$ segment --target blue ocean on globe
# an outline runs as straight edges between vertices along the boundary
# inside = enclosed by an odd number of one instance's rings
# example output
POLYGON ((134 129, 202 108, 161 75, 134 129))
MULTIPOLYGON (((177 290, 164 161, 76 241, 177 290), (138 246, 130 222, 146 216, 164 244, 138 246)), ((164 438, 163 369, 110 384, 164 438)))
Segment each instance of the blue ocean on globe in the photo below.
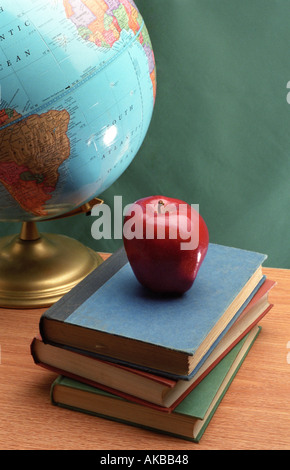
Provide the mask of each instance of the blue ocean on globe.
POLYGON ((1 0, 0 5, 0 75, 1 95, 0 118, 0 221, 31 221, 44 220, 67 213, 96 197, 113 184, 126 169, 136 155, 147 133, 151 121, 156 95, 156 70, 153 50, 147 29, 140 13, 132 0, 25 0, 1 0))

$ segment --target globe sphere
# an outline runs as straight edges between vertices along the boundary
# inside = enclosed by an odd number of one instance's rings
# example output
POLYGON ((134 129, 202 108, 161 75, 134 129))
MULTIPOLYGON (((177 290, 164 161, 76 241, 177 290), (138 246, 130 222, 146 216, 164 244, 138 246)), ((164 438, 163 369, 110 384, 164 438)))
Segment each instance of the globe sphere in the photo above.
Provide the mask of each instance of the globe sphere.
POLYGON ((136 155, 146 135, 151 120, 156 94, 156 70, 153 50, 146 26, 133 0, 6 0, 2 0, 0 6, 0 73, 1 95, 0 118, 0 221, 34 221, 45 220, 66 214, 96 197, 113 184, 126 169, 136 155))

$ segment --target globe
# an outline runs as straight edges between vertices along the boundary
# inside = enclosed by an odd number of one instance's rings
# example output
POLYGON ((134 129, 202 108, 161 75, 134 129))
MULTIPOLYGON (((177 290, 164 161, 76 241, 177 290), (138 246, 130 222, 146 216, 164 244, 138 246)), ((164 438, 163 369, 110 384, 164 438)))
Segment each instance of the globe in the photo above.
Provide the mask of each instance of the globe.
POLYGON ((0 73, 1 95, 0 118, 0 221, 38 221, 58 217, 71 211, 91 200, 112 185, 134 159, 145 137, 151 120, 156 94, 156 73, 153 49, 144 21, 133 0, 25 0, 2 0, 0 4, 0 73))
POLYGON ((156 70, 153 50, 146 26, 133 0, 0 0, 0 221, 21 222, 21 234, 0 238, 0 307, 32 308, 51 305, 72 289, 103 261, 97 251, 84 246, 77 240, 59 234, 38 234, 37 221, 49 220, 88 211, 98 196, 116 181, 136 156, 149 128, 156 98, 156 70))

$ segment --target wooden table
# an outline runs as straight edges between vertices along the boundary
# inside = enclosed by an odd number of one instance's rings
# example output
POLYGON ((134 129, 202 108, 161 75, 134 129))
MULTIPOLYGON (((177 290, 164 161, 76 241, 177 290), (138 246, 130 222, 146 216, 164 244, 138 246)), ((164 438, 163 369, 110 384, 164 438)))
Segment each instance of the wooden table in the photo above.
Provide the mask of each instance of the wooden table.
POLYGON ((13 450, 28 449, 123 450, 180 450, 184 453, 200 449, 290 449, 290 270, 267 269, 263 272, 271 279, 276 280, 278 284, 271 292, 270 301, 276 305, 261 322, 262 331, 220 405, 199 444, 186 441, 99 418, 55 407, 50 404, 50 386, 55 377, 53 373, 48 372, 35 365, 30 355, 30 342, 38 331, 38 324, 40 316, 44 310, 16 310, 0 309, 0 338, 1 354, 0 377, 0 449, 13 450))

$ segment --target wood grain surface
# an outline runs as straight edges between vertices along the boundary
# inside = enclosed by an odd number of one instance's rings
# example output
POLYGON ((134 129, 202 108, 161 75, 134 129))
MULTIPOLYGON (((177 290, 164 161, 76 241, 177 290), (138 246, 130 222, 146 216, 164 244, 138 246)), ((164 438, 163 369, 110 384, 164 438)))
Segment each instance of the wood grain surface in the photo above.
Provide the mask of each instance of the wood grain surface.
POLYGON ((263 271, 269 278, 275 280, 277 284, 270 294, 270 301, 276 305, 267 316, 261 321, 262 331, 220 405, 199 444, 193 443, 119 423, 55 407, 50 404, 50 385, 56 376, 35 365, 30 354, 30 342, 38 332, 38 324, 40 316, 44 310, 28 310, 0 309, 0 341, 1 353, 0 376, 0 450, 38 449, 45 450, 61 449, 90 450, 133 450, 137 449, 150 450, 179 450, 190 451, 204 449, 290 449, 290 271, 268 268, 263 271))

